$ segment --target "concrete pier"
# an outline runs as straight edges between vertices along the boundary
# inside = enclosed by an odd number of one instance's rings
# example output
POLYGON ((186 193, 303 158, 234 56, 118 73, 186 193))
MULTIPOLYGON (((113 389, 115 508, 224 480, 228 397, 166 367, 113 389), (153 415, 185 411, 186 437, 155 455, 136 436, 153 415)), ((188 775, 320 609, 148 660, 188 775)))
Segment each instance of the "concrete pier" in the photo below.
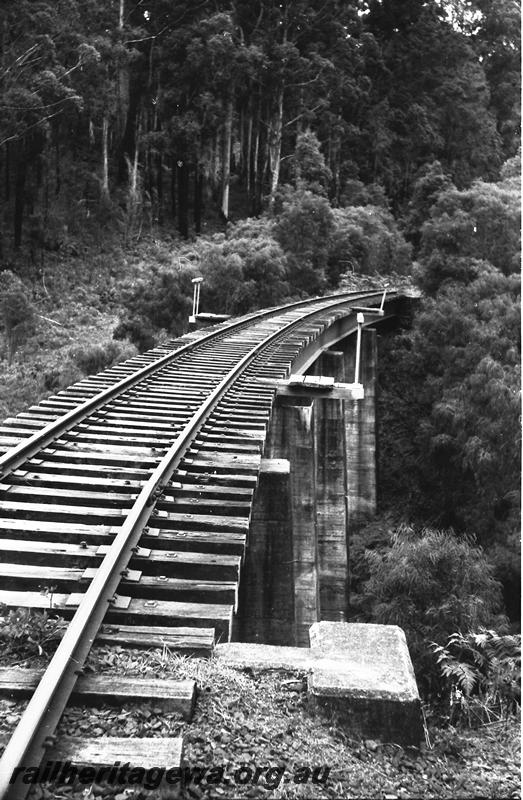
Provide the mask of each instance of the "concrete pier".
POLYGON ((316 492, 313 403, 311 399, 297 404, 277 397, 273 410, 270 429, 265 450, 265 459, 284 459, 291 465, 288 480, 288 499, 284 498, 280 490, 273 491, 262 474, 254 499, 245 567, 243 571, 239 626, 240 638, 244 641, 261 641, 277 644, 289 643, 308 646, 308 631, 311 624, 319 618, 318 579, 318 560, 316 538, 316 492), (280 589, 273 603, 270 597, 270 586, 274 586, 274 579, 268 576, 285 572, 288 602, 286 608, 278 600, 280 589), (263 636, 255 621, 276 606, 280 607, 279 616, 263 622, 263 636), (287 520, 285 528, 268 525, 277 516, 280 522, 287 520), (275 531, 279 531, 277 540, 269 548, 268 543, 275 531), (285 509, 277 508, 283 502, 285 509), (289 566, 284 570, 283 561, 289 566))
POLYGON ((289 465, 289 475, 271 478, 262 470, 253 505, 246 562, 243 572, 238 633, 238 638, 244 641, 307 646, 309 626, 318 620, 341 621, 346 619, 349 598, 348 575, 351 532, 376 511, 376 430, 375 419, 376 331, 366 329, 361 336, 361 380, 364 390, 354 384, 355 336, 337 343, 335 350, 325 350, 310 368, 304 381, 275 382, 276 392, 264 453, 264 459, 284 459, 289 465))
MULTIPOLYGON (((367 329, 362 332, 360 379, 364 387, 365 395, 362 400, 346 402, 345 413, 345 428, 347 463, 347 509, 349 534, 353 527, 361 524, 376 513, 377 498, 376 491, 376 395, 377 335, 375 330, 367 329)), ((354 348, 345 348, 344 353, 344 363, 345 381, 353 380, 355 365, 354 348)))
POLYGON ((290 470, 289 461, 284 459, 262 459, 256 496, 252 509, 248 543, 246 557, 240 589, 240 606, 243 612, 238 620, 239 638, 245 641, 259 641, 269 643, 278 643, 282 640, 294 640, 294 583, 290 470))

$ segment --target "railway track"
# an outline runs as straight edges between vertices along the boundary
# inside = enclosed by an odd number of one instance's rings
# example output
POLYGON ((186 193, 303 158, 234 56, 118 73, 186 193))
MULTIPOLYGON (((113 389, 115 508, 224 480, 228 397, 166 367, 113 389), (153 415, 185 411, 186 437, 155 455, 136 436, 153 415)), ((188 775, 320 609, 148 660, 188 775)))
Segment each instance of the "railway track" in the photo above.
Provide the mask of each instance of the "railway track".
POLYGON ((44 673, 0 760, 0 798, 25 797, 28 787, 9 787, 9 778, 16 766, 40 764, 95 640, 136 646, 162 645, 183 652, 210 652, 216 640, 229 640, 233 634, 241 565, 247 539, 250 511, 275 390, 259 378, 286 378, 301 350, 357 302, 370 303, 381 300, 381 292, 362 292, 296 303, 185 336, 81 381, 2 424, 0 433, 0 604, 13 608, 49 609, 71 621, 48 668, 44 673))

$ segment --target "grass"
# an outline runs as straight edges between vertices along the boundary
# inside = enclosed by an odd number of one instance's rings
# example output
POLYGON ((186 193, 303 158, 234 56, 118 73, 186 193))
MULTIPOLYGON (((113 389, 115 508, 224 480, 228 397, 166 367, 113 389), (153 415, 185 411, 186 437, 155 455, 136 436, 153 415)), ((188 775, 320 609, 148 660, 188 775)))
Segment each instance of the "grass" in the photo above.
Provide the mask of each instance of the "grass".
MULTIPOLYGON (((326 716, 308 703, 303 672, 266 671, 228 667, 214 657, 208 659, 184 657, 166 647, 143 651, 103 646, 93 648, 87 663, 87 673, 196 680, 198 697, 192 722, 184 722, 176 713, 163 710, 160 704, 142 703, 119 707, 105 705, 98 707, 70 706, 64 715, 57 734, 77 736, 184 737, 184 765, 194 771, 182 794, 177 786, 152 789, 90 785, 36 787, 31 800, 57 799, 88 800, 105 797, 111 800, 139 800, 146 798, 201 800, 224 798, 369 798, 405 799, 418 798, 519 798, 520 721, 515 715, 474 729, 443 724, 429 714, 429 744, 415 748, 358 739, 334 715, 326 716)), ((0 733, 9 733, 20 716, 24 703, 0 699, 0 733)))

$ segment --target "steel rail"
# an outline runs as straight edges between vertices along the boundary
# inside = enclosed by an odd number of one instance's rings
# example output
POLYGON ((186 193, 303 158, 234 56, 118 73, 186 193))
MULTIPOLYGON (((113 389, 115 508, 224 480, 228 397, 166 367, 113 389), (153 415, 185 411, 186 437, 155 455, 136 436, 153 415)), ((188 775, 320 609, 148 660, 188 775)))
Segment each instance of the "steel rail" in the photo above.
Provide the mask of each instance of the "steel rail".
MULTIPOLYGON (((256 321, 275 314, 275 308, 253 314, 233 323, 227 323, 222 327, 202 336, 195 341, 190 342, 150 363, 103 390, 59 417, 0 455, 0 480, 6 477, 28 459, 35 455, 44 447, 58 438, 91 413, 139 382, 169 364, 183 354, 215 338, 222 337, 239 328, 245 327, 256 321)), ((288 304, 277 309, 278 314, 314 302, 355 295, 367 297, 375 292, 369 291, 361 293, 352 292, 341 295, 331 295, 324 298, 313 298, 288 304)))
MULTIPOLYGON (((253 347, 228 373, 209 395, 165 454, 143 487, 84 595, 58 647, 12 735, 0 760, 0 800, 24 800, 31 786, 10 780, 24 765, 37 766, 41 762, 46 748, 54 743, 54 732, 66 706, 110 603, 116 600, 115 593, 129 561, 150 516, 161 489, 170 478, 212 412, 228 390, 260 353, 279 338, 284 338, 292 329, 300 326, 309 318, 357 299, 337 296, 335 303, 328 304, 328 298, 317 298, 316 303, 324 299, 327 305, 315 309, 278 329, 253 347)), ((291 310, 288 306, 278 310, 285 312, 291 310)), ((305 305, 311 305, 315 300, 309 300, 305 305)))

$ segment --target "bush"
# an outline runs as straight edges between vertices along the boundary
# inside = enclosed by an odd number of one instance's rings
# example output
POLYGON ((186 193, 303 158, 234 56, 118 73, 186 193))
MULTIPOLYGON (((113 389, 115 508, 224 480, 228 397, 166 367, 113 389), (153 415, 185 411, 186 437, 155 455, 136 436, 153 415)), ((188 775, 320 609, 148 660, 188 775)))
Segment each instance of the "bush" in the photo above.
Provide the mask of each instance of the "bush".
POLYGON ((133 357, 136 353, 136 348, 130 344, 120 344, 112 339, 101 344, 78 347, 72 351, 72 360, 85 375, 96 373, 105 369, 120 361, 133 357))
POLYGON ((0 273, 0 319, 4 332, 8 364, 11 364, 17 347, 29 329, 34 317, 34 308, 28 296, 28 291, 19 277, 9 270, 5 270, 0 273))
POLYGON ((520 703, 521 657, 521 637, 517 635, 501 635, 492 630, 483 629, 477 633, 470 632, 464 635, 460 631, 450 636, 445 646, 432 643, 431 647, 437 659, 443 680, 450 709, 450 723, 465 720, 468 724, 488 722, 506 718, 518 711, 520 703))
POLYGON ((238 314, 259 308, 276 305, 281 302, 288 296, 289 288, 287 281, 287 259, 280 246, 272 234, 273 225, 266 217, 259 220, 248 219, 228 228, 226 237, 217 235, 210 244, 202 246, 201 268, 204 279, 202 286, 202 306, 205 310, 233 314, 238 314))
POLYGON ((197 274, 195 266, 173 262, 169 265, 154 265, 150 267, 147 275, 128 283, 123 290, 123 304, 125 315, 113 333, 115 340, 127 337, 142 351, 154 346, 157 337, 164 331, 176 336, 186 329, 188 317, 191 311, 193 291, 191 280, 197 274))
POLYGON ((507 622, 500 614, 503 606, 501 587, 494 577, 494 571, 483 551, 471 537, 459 538, 451 531, 440 531, 425 529, 418 533, 404 526, 392 534, 390 550, 383 552, 369 552, 367 556, 370 578, 364 585, 361 603, 370 621, 382 624, 396 624, 404 629, 417 675, 425 689, 433 691, 441 688, 436 662, 429 646, 431 640, 442 646, 456 629, 466 631, 487 627, 501 627, 507 622))
POLYGON ((350 207, 333 210, 334 226, 329 246, 328 261, 328 274, 331 285, 336 286, 342 273, 349 271, 356 273, 375 274, 380 272, 389 273, 395 271, 405 274, 409 271, 411 263, 411 246, 406 242, 390 212, 386 208, 371 205, 363 207, 350 207))
POLYGON ((127 339, 134 344, 140 353, 153 348, 156 344, 159 337, 159 330, 154 328, 152 322, 140 316, 133 316, 122 321, 116 326, 113 332, 114 339, 127 339))

